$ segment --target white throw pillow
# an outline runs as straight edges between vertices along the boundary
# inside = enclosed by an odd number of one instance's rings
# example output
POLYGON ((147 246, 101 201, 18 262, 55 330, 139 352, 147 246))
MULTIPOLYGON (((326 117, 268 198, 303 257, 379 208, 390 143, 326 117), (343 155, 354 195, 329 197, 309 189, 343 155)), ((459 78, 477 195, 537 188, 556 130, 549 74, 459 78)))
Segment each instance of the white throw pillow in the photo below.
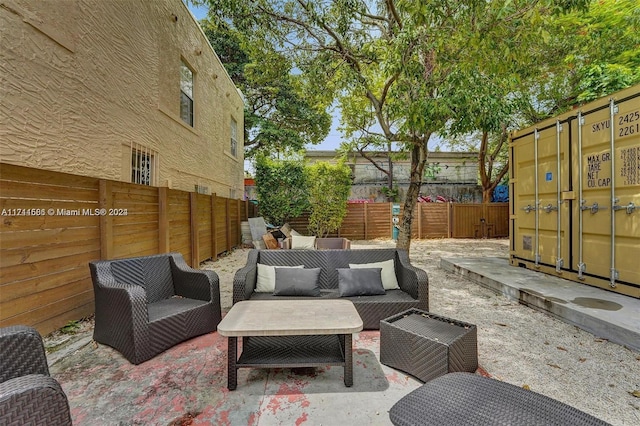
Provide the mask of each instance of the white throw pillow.
POLYGON ((349 267, 354 269, 361 268, 382 268, 381 273, 382 283, 385 290, 400 289, 396 277, 394 263, 394 259, 388 259, 390 260, 379 262, 370 263, 362 264, 349 264, 349 267))
POLYGON ((291 235, 291 249, 315 249, 315 244, 316 236, 311 236, 291 235))
POLYGON ((256 285, 255 292, 260 292, 273 293, 275 288, 275 268, 304 268, 304 265, 292 266, 278 266, 268 265, 257 263, 257 281, 256 285))

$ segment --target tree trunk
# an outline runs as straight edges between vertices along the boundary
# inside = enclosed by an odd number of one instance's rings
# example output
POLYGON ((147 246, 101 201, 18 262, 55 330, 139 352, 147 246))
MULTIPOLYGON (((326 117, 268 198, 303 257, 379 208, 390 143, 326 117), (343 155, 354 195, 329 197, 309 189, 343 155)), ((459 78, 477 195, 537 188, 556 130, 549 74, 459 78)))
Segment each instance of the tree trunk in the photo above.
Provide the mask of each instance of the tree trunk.
POLYGON ((429 134, 419 140, 414 142, 411 152, 411 167, 410 182, 404 203, 404 209, 400 223, 399 235, 397 241, 396 248, 410 251, 411 237, 411 232, 413 213, 422 184, 422 179, 427 158, 427 142, 431 134, 429 134))

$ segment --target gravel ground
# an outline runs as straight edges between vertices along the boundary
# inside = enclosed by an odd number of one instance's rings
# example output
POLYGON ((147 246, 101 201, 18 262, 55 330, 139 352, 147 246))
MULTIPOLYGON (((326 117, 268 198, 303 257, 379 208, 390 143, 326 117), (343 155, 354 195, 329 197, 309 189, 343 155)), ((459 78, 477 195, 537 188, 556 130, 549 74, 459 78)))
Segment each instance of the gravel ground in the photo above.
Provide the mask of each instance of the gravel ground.
MULTIPOLYGON (((478 325, 479 365, 494 378, 530 389, 566 403, 616 425, 640 425, 640 354, 581 330, 576 327, 519 304, 465 279, 440 269, 440 259, 455 257, 508 257, 509 247, 508 240, 483 240, 443 239, 413 241, 410 256, 412 264, 427 271, 430 283, 430 311, 478 325)), ((220 278, 223 311, 227 311, 232 304, 231 288, 235 271, 245 265, 248 249, 237 249, 216 261, 204 263, 203 268, 215 270, 220 278)), ((394 247, 395 243, 389 240, 352 241, 352 248, 394 247)))

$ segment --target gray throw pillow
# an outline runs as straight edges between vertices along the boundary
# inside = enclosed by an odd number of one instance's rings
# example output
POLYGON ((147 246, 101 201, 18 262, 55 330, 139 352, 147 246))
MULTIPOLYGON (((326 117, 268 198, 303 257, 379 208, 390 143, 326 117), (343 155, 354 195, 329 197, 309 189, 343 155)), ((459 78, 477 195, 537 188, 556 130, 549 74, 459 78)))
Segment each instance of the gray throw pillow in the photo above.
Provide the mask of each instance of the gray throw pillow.
POLYGON ((321 295, 318 281, 321 269, 319 268, 302 269, 294 268, 275 268, 275 283, 274 296, 303 296, 318 297, 321 295))
POLYGON ((381 274, 382 268, 360 268, 356 269, 344 268, 338 268, 339 291, 340 297, 356 296, 379 295, 385 295, 385 290, 382 283, 381 274))

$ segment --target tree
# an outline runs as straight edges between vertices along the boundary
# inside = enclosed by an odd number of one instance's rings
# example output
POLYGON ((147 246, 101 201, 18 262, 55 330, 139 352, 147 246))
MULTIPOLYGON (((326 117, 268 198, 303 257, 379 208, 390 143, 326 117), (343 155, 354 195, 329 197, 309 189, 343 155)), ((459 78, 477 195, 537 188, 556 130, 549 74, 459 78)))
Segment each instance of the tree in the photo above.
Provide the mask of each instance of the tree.
POLYGON ((311 233, 319 237, 325 237, 330 233, 339 229, 347 212, 347 202, 351 187, 351 169, 341 160, 338 164, 334 165, 324 162, 315 163, 307 168, 309 199, 311 210, 309 221, 309 229, 311 233))
POLYGON ((328 133, 331 123, 331 117, 327 112, 327 106, 319 99, 314 99, 306 93, 303 76, 293 74, 291 61, 284 55, 264 44, 258 45, 248 42, 241 33, 229 27, 225 22, 212 16, 201 22, 205 33, 228 73, 238 88, 242 91, 245 101, 245 145, 247 158, 255 158, 258 154, 286 153, 301 151, 308 144, 316 144, 322 141, 328 133))
POLYGON ((257 41, 267 40, 291 58, 313 86, 312 93, 322 92, 336 96, 342 112, 342 125, 346 136, 370 136, 399 145, 411 155, 410 185, 407 191, 397 246, 408 250, 410 246, 412 215, 422 182, 428 151, 428 141, 434 133, 444 131, 449 122, 459 117, 452 99, 473 98, 476 87, 466 87, 447 83, 449 77, 479 70, 502 79, 515 72, 515 65, 524 70, 521 43, 528 47, 535 35, 531 28, 565 9, 585 5, 588 0, 532 0, 479 2, 474 0, 430 0, 417 2, 412 0, 389 0, 374 2, 359 0, 312 1, 306 0, 207 0, 212 12, 229 18, 237 29, 257 41))
POLYGON ((281 226, 289 220, 302 214, 309 207, 305 169, 302 161, 292 159, 284 160, 275 160, 263 155, 257 157, 255 175, 257 195, 260 213, 267 221, 277 226, 281 226))

